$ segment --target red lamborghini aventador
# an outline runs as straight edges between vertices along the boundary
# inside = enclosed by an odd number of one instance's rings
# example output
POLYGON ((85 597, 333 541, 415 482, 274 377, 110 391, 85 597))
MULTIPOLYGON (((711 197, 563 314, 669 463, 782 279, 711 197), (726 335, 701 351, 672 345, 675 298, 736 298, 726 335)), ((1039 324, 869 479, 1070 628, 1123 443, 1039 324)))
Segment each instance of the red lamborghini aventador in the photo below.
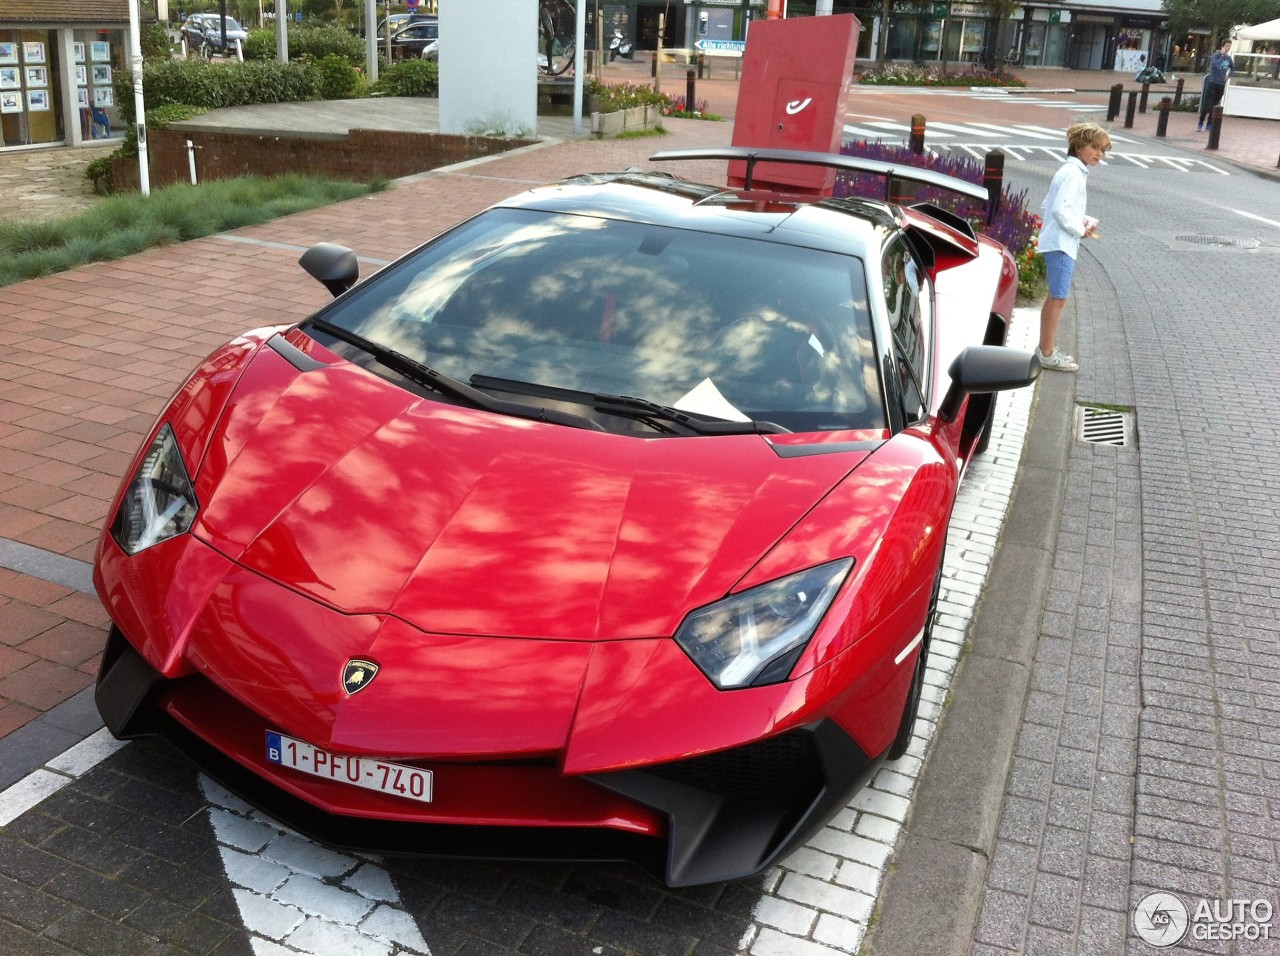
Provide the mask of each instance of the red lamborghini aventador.
MULTIPOLYGON (((950 513, 958 485, 988 426, 994 391, 1027 385, 1040 370, 1032 354, 1003 347, 1018 277, 1008 252, 939 208, 700 184, 651 170, 577 177, 506 200, 419 247, 360 284, 351 251, 322 243, 301 261, 336 299, 300 325, 251 331, 210 355, 162 413, 123 483, 98 547, 94 580, 115 624, 99 677, 97 703, 116 736, 161 735, 240 795, 294 828, 340 848, 443 855, 634 860, 673 886, 754 875, 799 845, 841 807, 877 766, 907 749, 918 702, 950 513)), ((986 191, 945 176, 842 157, 728 149, 696 157, 811 162, 920 180, 975 196, 986 191)))

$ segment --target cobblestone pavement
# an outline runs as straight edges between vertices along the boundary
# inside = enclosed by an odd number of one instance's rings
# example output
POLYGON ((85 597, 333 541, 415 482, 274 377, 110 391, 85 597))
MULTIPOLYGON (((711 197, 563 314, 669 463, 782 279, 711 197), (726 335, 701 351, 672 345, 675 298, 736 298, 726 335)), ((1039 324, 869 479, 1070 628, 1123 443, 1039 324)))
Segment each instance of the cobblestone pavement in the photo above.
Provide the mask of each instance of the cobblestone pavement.
MULTIPOLYGON (((974 641, 919 789, 882 903, 871 953, 1074 954, 1155 952, 1145 940, 1186 936, 1169 951, 1245 954, 1280 953, 1280 736, 1276 730, 1280 684, 1276 567, 1280 555, 1275 444, 1258 423, 1279 379, 1273 285, 1280 254, 1280 186, 1251 176, 1198 176, 1191 191, 1176 178, 1113 164, 1090 173, 1089 211, 1104 222, 1105 239, 1084 245, 1063 330, 1066 349, 1081 358, 1081 372, 1040 383, 1021 480, 993 572, 992 604, 980 606, 974 641), (987 727, 970 691, 984 669, 998 673, 1016 690, 1021 720, 1015 737, 964 742, 964 731, 987 727), (1124 446, 1081 442, 1075 428, 1078 403, 1130 413, 1134 428, 1124 446), (1143 907, 1151 893, 1172 894, 1159 905, 1185 919, 1166 924, 1143 907), (1017 609, 1016 594, 1026 594, 1031 613, 1017 609)), ((1041 196, 1053 168, 1021 170, 1041 196)))
POLYGON ((84 175, 87 165, 96 158, 109 155, 118 145, 117 141, 108 146, 86 146, 81 148, 55 147, 26 150, 0 150, 0 195, 5 196, 0 208, 0 222, 8 221, 56 218, 89 208, 100 198, 84 175))

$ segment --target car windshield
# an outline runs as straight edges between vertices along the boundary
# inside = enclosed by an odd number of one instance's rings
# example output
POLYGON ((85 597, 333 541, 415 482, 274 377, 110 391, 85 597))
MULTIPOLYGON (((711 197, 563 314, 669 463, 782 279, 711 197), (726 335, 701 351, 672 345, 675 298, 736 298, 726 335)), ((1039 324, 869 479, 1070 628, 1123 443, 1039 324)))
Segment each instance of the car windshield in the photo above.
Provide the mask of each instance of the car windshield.
POLYGON ((631 396, 698 415, 730 421, 772 421, 794 431, 884 428, 886 422, 868 314, 863 263, 856 257, 746 238, 581 215, 498 209, 483 214, 359 287, 316 317, 465 382, 521 393, 520 385, 589 393, 631 396))

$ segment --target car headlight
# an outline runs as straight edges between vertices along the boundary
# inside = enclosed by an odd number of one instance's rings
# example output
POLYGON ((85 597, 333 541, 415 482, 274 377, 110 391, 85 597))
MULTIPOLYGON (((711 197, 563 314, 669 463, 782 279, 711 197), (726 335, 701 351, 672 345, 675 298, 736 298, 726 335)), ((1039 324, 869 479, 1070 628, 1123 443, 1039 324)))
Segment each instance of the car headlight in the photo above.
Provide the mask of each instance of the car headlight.
POLYGON ((717 688, 724 690, 775 683, 784 680, 813 634, 853 564, 853 559, 845 558, 799 572, 724 599, 690 613, 678 628, 674 639, 717 688))
POLYGON ((184 533, 190 529, 198 508, 192 485, 171 427, 165 423, 149 447, 126 490, 111 528, 111 535, 126 553, 133 555, 152 545, 184 533))

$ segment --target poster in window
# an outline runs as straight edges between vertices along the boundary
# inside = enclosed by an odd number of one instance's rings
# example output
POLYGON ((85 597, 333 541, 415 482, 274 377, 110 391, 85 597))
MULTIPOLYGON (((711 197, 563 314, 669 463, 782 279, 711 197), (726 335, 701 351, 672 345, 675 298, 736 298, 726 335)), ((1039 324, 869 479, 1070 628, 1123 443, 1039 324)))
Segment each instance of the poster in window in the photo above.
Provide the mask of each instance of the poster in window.
POLYGON ((82 41, 73 43, 74 59, 75 63, 85 63, 85 45, 82 41))
POLYGON ((49 94, 48 90, 28 90, 28 109, 33 112, 49 110, 49 94))
POLYGON ((0 92, 0 113, 15 113, 23 111, 21 92, 0 92))
POLYGON ((45 44, 42 42, 23 42, 23 54, 24 62, 28 64, 42 64, 46 62, 45 44))
POLYGON ((11 89, 20 89, 21 83, 19 68, 15 66, 0 66, 0 90, 11 89))
POLYGON ((0 64, 16 64, 18 60, 16 43, 10 42, 0 42, 0 64))
POLYGON ((110 43, 106 41, 93 41, 91 45, 91 57, 94 62, 110 62, 110 43))
POLYGON ((26 67, 26 86, 29 88, 40 88, 48 86, 48 75, 46 67, 41 66, 39 67, 26 67))
POLYGON ((112 79, 112 68, 108 65, 100 65, 96 64, 92 66, 91 72, 93 84, 98 85, 110 84, 112 79))
POLYGON ((114 100, 113 89, 110 87, 101 87, 93 89, 93 95, 94 105, 100 107, 105 107, 114 105, 114 100))
POLYGON ((87 73, 85 65, 77 65, 75 68, 76 85, 82 86, 87 85, 87 73))
POLYGON ((77 90, 77 99, 79 108, 85 109, 89 108, 89 94, 87 88, 82 87, 77 90))

